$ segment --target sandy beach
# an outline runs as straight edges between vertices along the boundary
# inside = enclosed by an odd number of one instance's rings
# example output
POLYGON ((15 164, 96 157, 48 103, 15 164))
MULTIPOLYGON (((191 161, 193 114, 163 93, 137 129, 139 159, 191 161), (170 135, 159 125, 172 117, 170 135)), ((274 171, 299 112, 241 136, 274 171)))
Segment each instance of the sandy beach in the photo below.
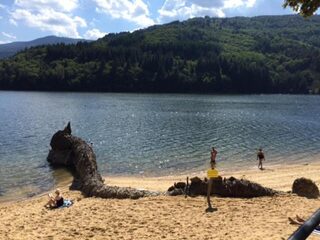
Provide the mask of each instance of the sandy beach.
MULTIPOLYGON (((182 196, 172 197, 164 196, 144 198, 137 200, 124 200, 89 198, 84 197, 79 191, 68 191, 68 183, 61 188, 66 198, 74 200, 74 205, 68 208, 48 210, 43 207, 48 197, 44 195, 16 202, 0 203, 0 239, 287 239, 298 227, 289 224, 288 218, 297 215, 307 218, 320 207, 320 199, 309 199, 287 194, 279 196, 248 199, 243 199, 212 197, 213 205, 217 207, 218 211, 211 213, 206 213, 206 201, 205 197, 186 198, 182 196)), ((225 177, 233 176, 254 181, 277 190, 289 191, 294 180, 299 177, 308 177, 320 185, 320 164, 316 163, 282 166, 266 166, 266 170, 260 171, 254 168, 247 170, 242 170, 231 172, 220 172, 225 177)), ((186 175, 154 178, 132 177, 106 177, 106 183, 112 185, 129 186, 141 189, 164 191, 176 181, 185 181, 186 175)), ((188 175, 191 176, 205 176, 203 171, 188 175)), ((318 235, 311 235, 308 239, 319 239, 318 235)))

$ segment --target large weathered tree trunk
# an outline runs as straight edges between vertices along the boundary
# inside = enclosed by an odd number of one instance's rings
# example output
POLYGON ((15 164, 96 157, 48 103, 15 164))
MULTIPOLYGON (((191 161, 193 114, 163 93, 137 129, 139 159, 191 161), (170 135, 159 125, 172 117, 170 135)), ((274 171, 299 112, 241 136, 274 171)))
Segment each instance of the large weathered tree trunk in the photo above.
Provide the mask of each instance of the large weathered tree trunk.
POLYGON ((137 199, 141 197, 159 195, 159 193, 131 188, 127 188, 105 185, 102 178, 97 169, 96 157, 91 146, 90 146, 83 140, 70 134, 71 132, 70 122, 64 130, 56 132, 53 136, 50 144, 52 148, 49 153, 47 159, 52 165, 59 166, 57 165, 67 166, 75 169, 75 177, 73 185, 87 196, 94 196, 104 198, 115 198, 122 199, 126 198, 137 199))
MULTIPOLYGON (((272 196, 280 192, 274 190, 269 188, 264 187, 259 184, 252 182, 248 180, 240 179, 240 180, 233 177, 227 178, 229 179, 219 177, 215 179, 214 178, 211 193, 224 197, 249 198, 265 196, 272 196)), ((181 195, 183 194, 191 196, 196 196, 201 195, 206 196, 208 187, 208 182, 206 179, 204 181, 197 177, 193 177, 195 178, 191 178, 191 185, 181 182, 174 185, 168 189, 168 195, 181 195)))

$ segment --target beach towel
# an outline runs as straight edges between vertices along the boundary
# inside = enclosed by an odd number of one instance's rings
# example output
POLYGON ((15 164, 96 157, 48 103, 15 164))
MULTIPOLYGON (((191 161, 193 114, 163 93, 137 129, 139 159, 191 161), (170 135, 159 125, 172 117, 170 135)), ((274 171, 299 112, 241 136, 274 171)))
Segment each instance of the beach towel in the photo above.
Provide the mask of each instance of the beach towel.
POLYGON ((312 233, 315 234, 320 235, 320 226, 318 225, 313 231, 312 233))
POLYGON ((70 207, 73 203, 73 201, 72 200, 64 199, 64 201, 63 205, 58 208, 61 208, 70 207))
POLYGON ((315 231, 314 229, 312 233, 315 234, 320 235, 320 231, 315 229, 315 231))

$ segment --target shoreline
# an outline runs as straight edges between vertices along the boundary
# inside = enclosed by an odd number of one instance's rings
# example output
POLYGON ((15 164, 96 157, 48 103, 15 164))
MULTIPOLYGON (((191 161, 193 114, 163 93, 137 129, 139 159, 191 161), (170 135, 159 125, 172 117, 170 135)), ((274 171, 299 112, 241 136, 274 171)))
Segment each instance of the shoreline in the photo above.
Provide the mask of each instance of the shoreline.
MULTIPOLYGON (((218 210, 212 213, 204 212, 207 206, 205 197, 164 196, 148 197, 136 200, 126 199, 104 199, 93 197, 85 197, 78 191, 70 191, 68 183, 64 183, 61 189, 65 198, 75 201, 72 207, 53 210, 44 209, 44 205, 48 200, 45 194, 39 195, 19 201, 0 203, 0 233, 0 239, 87 239, 169 239, 226 239, 235 240, 240 238, 249 240, 260 239, 287 239, 298 227, 289 224, 288 217, 294 218, 297 214, 306 219, 319 208, 320 199, 309 199, 291 194, 282 194, 278 196, 253 198, 249 199, 212 197, 211 201, 218 210)), ((284 191, 290 190, 293 180, 299 177, 307 177, 320 185, 320 162, 316 163, 274 166, 266 165, 266 170, 261 171, 256 168, 237 171, 220 171, 222 177, 230 177, 245 178, 256 182, 264 186, 284 191)), ((164 191, 176 181, 185 180, 186 175, 175 176, 143 177, 106 177, 105 182, 110 185, 127 186, 152 190, 164 191)), ((317 235, 310 235, 309 240, 317 239, 317 235)), ((204 170, 203 175, 197 174, 198 177, 205 177, 204 170)))
MULTIPOLYGON (((317 184, 320 186, 320 162, 308 162, 310 163, 294 164, 289 164, 285 165, 281 164, 267 165, 264 170, 259 170, 256 166, 249 169, 227 170, 218 171, 222 177, 229 177, 233 176, 237 178, 242 178, 256 182, 265 187, 269 187, 281 191, 290 191, 293 183, 296 178, 304 177, 312 179, 317 184), (282 183, 278 182, 282 181, 282 183)), ((139 188, 139 189, 144 188, 142 184, 147 183, 145 189, 152 190, 166 190, 176 182, 181 181, 185 182, 187 177, 193 177, 197 176, 201 178, 206 177, 206 171, 191 171, 193 172, 174 175, 169 175, 156 177, 154 176, 150 177, 138 176, 128 176, 124 175, 120 176, 104 176, 106 184, 115 185, 123 187, 127 186, 139 188), (167 189, 164 188, 164 184, 167 184, 167 189), (162 182, 158 186, 156 182, 162 182)))
MULTIPOLYGON (((250 168, 242 167, 244 168, 237 168, 227 169, 225 168, 220 171, 218 166, 219 175, 223 177, 229 177, 244 178, 258 183, 265 187, 274 188, 275 190, 286 191, 290 191, 294 180, 297 178, 302 177, 310 178, 320 186, 320 175, 318 176, 320 169, 320 161, 314 160, 299 164, 298 163, 286 164, 265 164, 265 169, 261 171, 255 165, 250 168), (279 177, 285 182, 279 183, 279 181, 272 179, 272 175, 279 177), (304 172, 308 174, 300 174, 304 172)), ((122 187, 131 187, 139 189, 143 189, 157 191, 165 191, 176 182, 180 181, 185 182, 187 177, 191 178, 197 176, 201 178, 206 177, 206 170, 201 170, 204 168, 197 168, 189 171, 183 171, 179 174, 160 175, 158 176, 153 175, 123 174, 112 174, 108 176, 102 176, 105 180, 105 184, 122 187)), ((16 199, 10 199, 6 200, 6 196, 0 197, 0 204, 11 203, 15 203, 35 199, 43 196, 54 190, 56 188, 60 188, 70 192, 69 187, 73 178, 71 175, 59 182, 49 191, 45 191, 30 197, 23 197, 16 199)))

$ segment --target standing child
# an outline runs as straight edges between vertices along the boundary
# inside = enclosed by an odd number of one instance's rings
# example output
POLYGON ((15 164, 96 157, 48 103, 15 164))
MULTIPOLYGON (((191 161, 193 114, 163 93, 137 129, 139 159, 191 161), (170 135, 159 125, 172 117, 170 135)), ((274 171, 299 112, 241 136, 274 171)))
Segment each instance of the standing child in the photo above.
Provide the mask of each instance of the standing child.
POLYGON ((264 152, 263 154, 262 148, 259 148, 257 155, 257 160, 259 160, 258 168, 261 170, 263 170, 262 160, 263 162, 265 159, 264 152))

